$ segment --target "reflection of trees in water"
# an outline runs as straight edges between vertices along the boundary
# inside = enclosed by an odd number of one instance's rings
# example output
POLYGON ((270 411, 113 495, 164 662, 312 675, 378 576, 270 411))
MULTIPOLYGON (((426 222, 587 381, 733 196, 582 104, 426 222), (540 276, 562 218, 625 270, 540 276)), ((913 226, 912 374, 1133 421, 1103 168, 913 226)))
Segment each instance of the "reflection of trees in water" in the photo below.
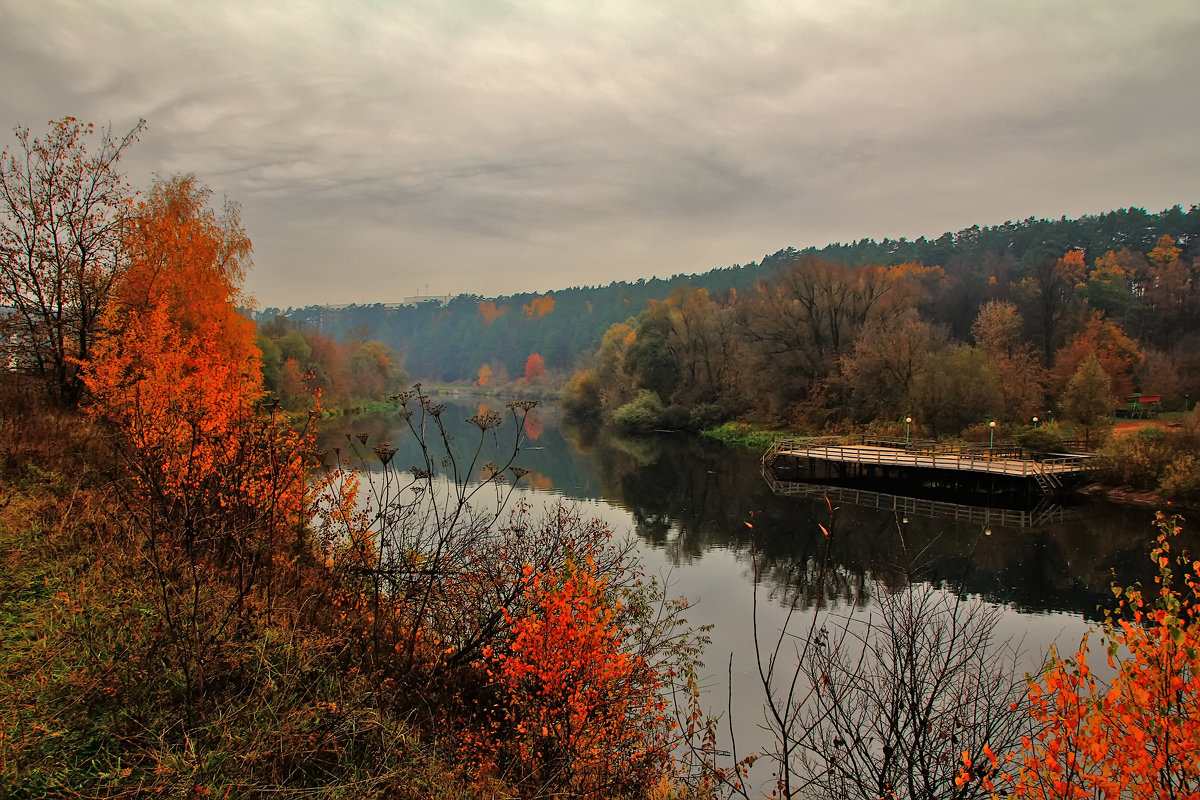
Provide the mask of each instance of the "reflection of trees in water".
MULTIPOLYGON (((688 564, 713 547, 731 551, 748 566, 752 536, 762 578, 771 589, 795 587, 825 547, 820 523, 831 529, 831 558, 842 583, 829 587, 828 598, 844 598, 869 575, 889 587, 902 586, 907 573, 917 569, 923 580, 1026 610, 1065 610, 1096 618, 1098 606, 1107 605, 1114 571, 1122 584, 1152 580, 1144 555, 1152 529, 1150 510, 1105 507, 1082 519, 1035 529, 983 528, 953 521, 895 514, 847 504, 836 506, 830 523, 830 509, 824 500, 774 496, 759 472, 757 455, 684 434, 621 438, 598 428, 563 424, 549 412, 541 439, 521 453, 520 464, 547 478, 537 487, 584 499, 601 499, 630 512, 637 536, 676 564, 688 564), (754 529, 745 526, 754 511, 754 529)), ((346 433, 367 432, 372 441, 390 441, 400 449, 395 463, 406 464, 406 441, 393 414, 325 421, 320 448, 346 450, 346 433)), ((476 411, 475 406, 449 406, 445 417, 463 419, 476 411)))
MULTIPOLYGON (((558 412, 554 408, 539 409, 535 412, 541 428, 537 440, 528 437, 523 441, 518 460, 519 465, 532 471, 527 486, 538 491, 559 493, 582 499, 597 499, 601 496, 595 480, 594 470, 588 459, 578 458, 578 449, 564 440, 558 412)), ((328 450, 331 456, 334 448, 339 448, 343 454, 347 453, 347 434, 367 433, 371 442, 387 442, 399 449, 393 460, 401 466, 423 463, 420 451, 403 420, 396 412, 384 412, 335 418, 319 422, 318 450, 328 450)), ((490 458, 512 451, 515 429, 505 410, 506 402, 495 400, 484 402, 458 402, 448 399, 442 415, 453 446, 456 450, 475 441, 476 429, 464 420, 485 408, 501 413, 506 420, 499 428, 489 432, 491 441, 485 452, 490 458)))
MULTIPOLYGON (((873 591, 868 577, 861 572, 834 565, 823 571, 819 562, 811 560, 802 563, 778 560, 759 564, 758 578, 767 589, 767 598, 781 606, 788 606, 794 602, 797 609, 806 610, 819 605, 828 611, 837 611, 840 606, 861 607, 869 603, 873 591)), ((751 550, 742 551, 747 561, 754 557, 751 550)))
POLYGON ((834 506, 833 526, 825 500, 773 496, 760 474, 756 454, 730 449, 693 436, 669 435, 628 440, 593 431, 572 440, 582 456, 593 461, 604 498, 629 510, 635 521, 637 535, 677 564, 690 562, 711 548, 729 549, 747 564, 752 536, 762 579, 775 590, 795 587, 821 553, 825 542, 819 523, 831 529, 831 559, 843 582, 829 587, 826 599, 845 598, 869 576, 889 588, 904 586, 908 575, 919 574, 922 580, 1027 611, 1064 610, 1096 618, 1098 606, 1106 604, 1115 571, 1122 583, 1153 579, 1143 568, 1152 514, 1136 509, 1099 507, 1082 518, 1035 529, 990 528, 940 519, 901 515, 853 505, 834 506), (755 511, 753 531, 744 524, 755 511))

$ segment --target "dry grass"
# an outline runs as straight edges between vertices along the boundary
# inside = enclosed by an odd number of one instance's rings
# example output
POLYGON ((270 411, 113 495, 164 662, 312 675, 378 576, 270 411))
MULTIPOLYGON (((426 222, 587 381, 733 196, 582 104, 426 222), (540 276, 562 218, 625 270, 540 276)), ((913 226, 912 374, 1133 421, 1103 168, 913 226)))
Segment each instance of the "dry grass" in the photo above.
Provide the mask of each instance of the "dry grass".
POLYGON ((95 455, 106 450, 91 424, 76 414, 42 407, 38 399, 9 385, 0 394, 0 441, 5 442, 0 463, 0 798, 165 797, 463 797, 453 775, 401 717, 381 709, 371 688, 343 666, 331 641, 280 622, 249 633, 226 660, 232 665, 208 691, 199 709, 185 709, 182 676, 171 666, 151 580, 141 555, 116 524, 120 511, 95 455))

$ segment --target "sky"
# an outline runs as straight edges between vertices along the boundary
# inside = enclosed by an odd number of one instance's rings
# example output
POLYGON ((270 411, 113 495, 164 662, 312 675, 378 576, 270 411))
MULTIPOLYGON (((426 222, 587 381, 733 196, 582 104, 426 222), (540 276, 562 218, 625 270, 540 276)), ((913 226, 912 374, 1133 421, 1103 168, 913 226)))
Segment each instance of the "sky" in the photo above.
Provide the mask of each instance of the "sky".
POLYGON ((510 294, 688 273, 755 261, 780 249, 859 239, 927 235, 1030 217, 1072 217, 1136 205, 1151 211, 1200 202, 1200 46, 1200 4, 1192 0, 588 0, 343 0, 323 2, 260 0, 0 0, 0 125, 6 147, 17 125, 43 132, 49 120, 72 116, 125 132, 143 117, 148 127, 121 163, 133 184, 147 188, 157 176, 192 172, 216 194, 238 202, 256 253, 246 286, 261 307, 400 301, 411 294, 510 294))

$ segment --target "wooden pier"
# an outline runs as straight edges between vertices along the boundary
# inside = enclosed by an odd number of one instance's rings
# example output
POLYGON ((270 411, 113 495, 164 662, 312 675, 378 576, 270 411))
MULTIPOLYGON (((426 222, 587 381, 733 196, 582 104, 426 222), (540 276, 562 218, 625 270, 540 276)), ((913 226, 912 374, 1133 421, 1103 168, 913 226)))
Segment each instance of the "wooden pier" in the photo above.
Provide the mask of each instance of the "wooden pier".
POLYGON ((782 464, 814 470, 822 464, 827 471, 832 470, 842 478, 867 476, 873 474, 925 471, 990 476, 1012 480, 1035 482, 1045 495, 1050 495, 1061 489, 1066 481, 1085 472, 1089 468, 1091 456, 1086 454, 1036 455, 1012 446, 993 447, 986 445, 950 445, 932 442, 897 442, 863 437, 856 445, 828 438, 782 439, 775 442, 762 458, 763 468, 770 469, 782 464))

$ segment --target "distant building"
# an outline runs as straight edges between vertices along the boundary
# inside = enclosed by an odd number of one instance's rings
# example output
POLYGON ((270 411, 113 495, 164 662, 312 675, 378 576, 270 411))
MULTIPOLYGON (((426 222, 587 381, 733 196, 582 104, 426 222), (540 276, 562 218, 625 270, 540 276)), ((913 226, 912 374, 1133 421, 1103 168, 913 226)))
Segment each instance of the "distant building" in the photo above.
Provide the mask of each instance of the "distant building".
POLYGON ((394 309, 409 306, 414 306, 424 303, 435 303, 440 306, 448 304, 453 298, 449 295, 416 295, 407 297, 401 302, 365 303, 367 302, 334 304, 320 304, 321 308, 329 310, 341 310, 351 308, 366 308, 378 306, 389 309, 394 309))
POLYGON ((1162 400, 1160 395, 1149 395, 1133 394, 1128 397, 1124 407, 1117 409, 1116 415, 1120 417, 1133 418, 1152 418, 1162 411, 1162 400))
POLYGON ((448 304, 452 298, 450 295, 414 295, 404 299, 403 305, 415 306, 424 303, 432 302, 442 306, 448 304))

